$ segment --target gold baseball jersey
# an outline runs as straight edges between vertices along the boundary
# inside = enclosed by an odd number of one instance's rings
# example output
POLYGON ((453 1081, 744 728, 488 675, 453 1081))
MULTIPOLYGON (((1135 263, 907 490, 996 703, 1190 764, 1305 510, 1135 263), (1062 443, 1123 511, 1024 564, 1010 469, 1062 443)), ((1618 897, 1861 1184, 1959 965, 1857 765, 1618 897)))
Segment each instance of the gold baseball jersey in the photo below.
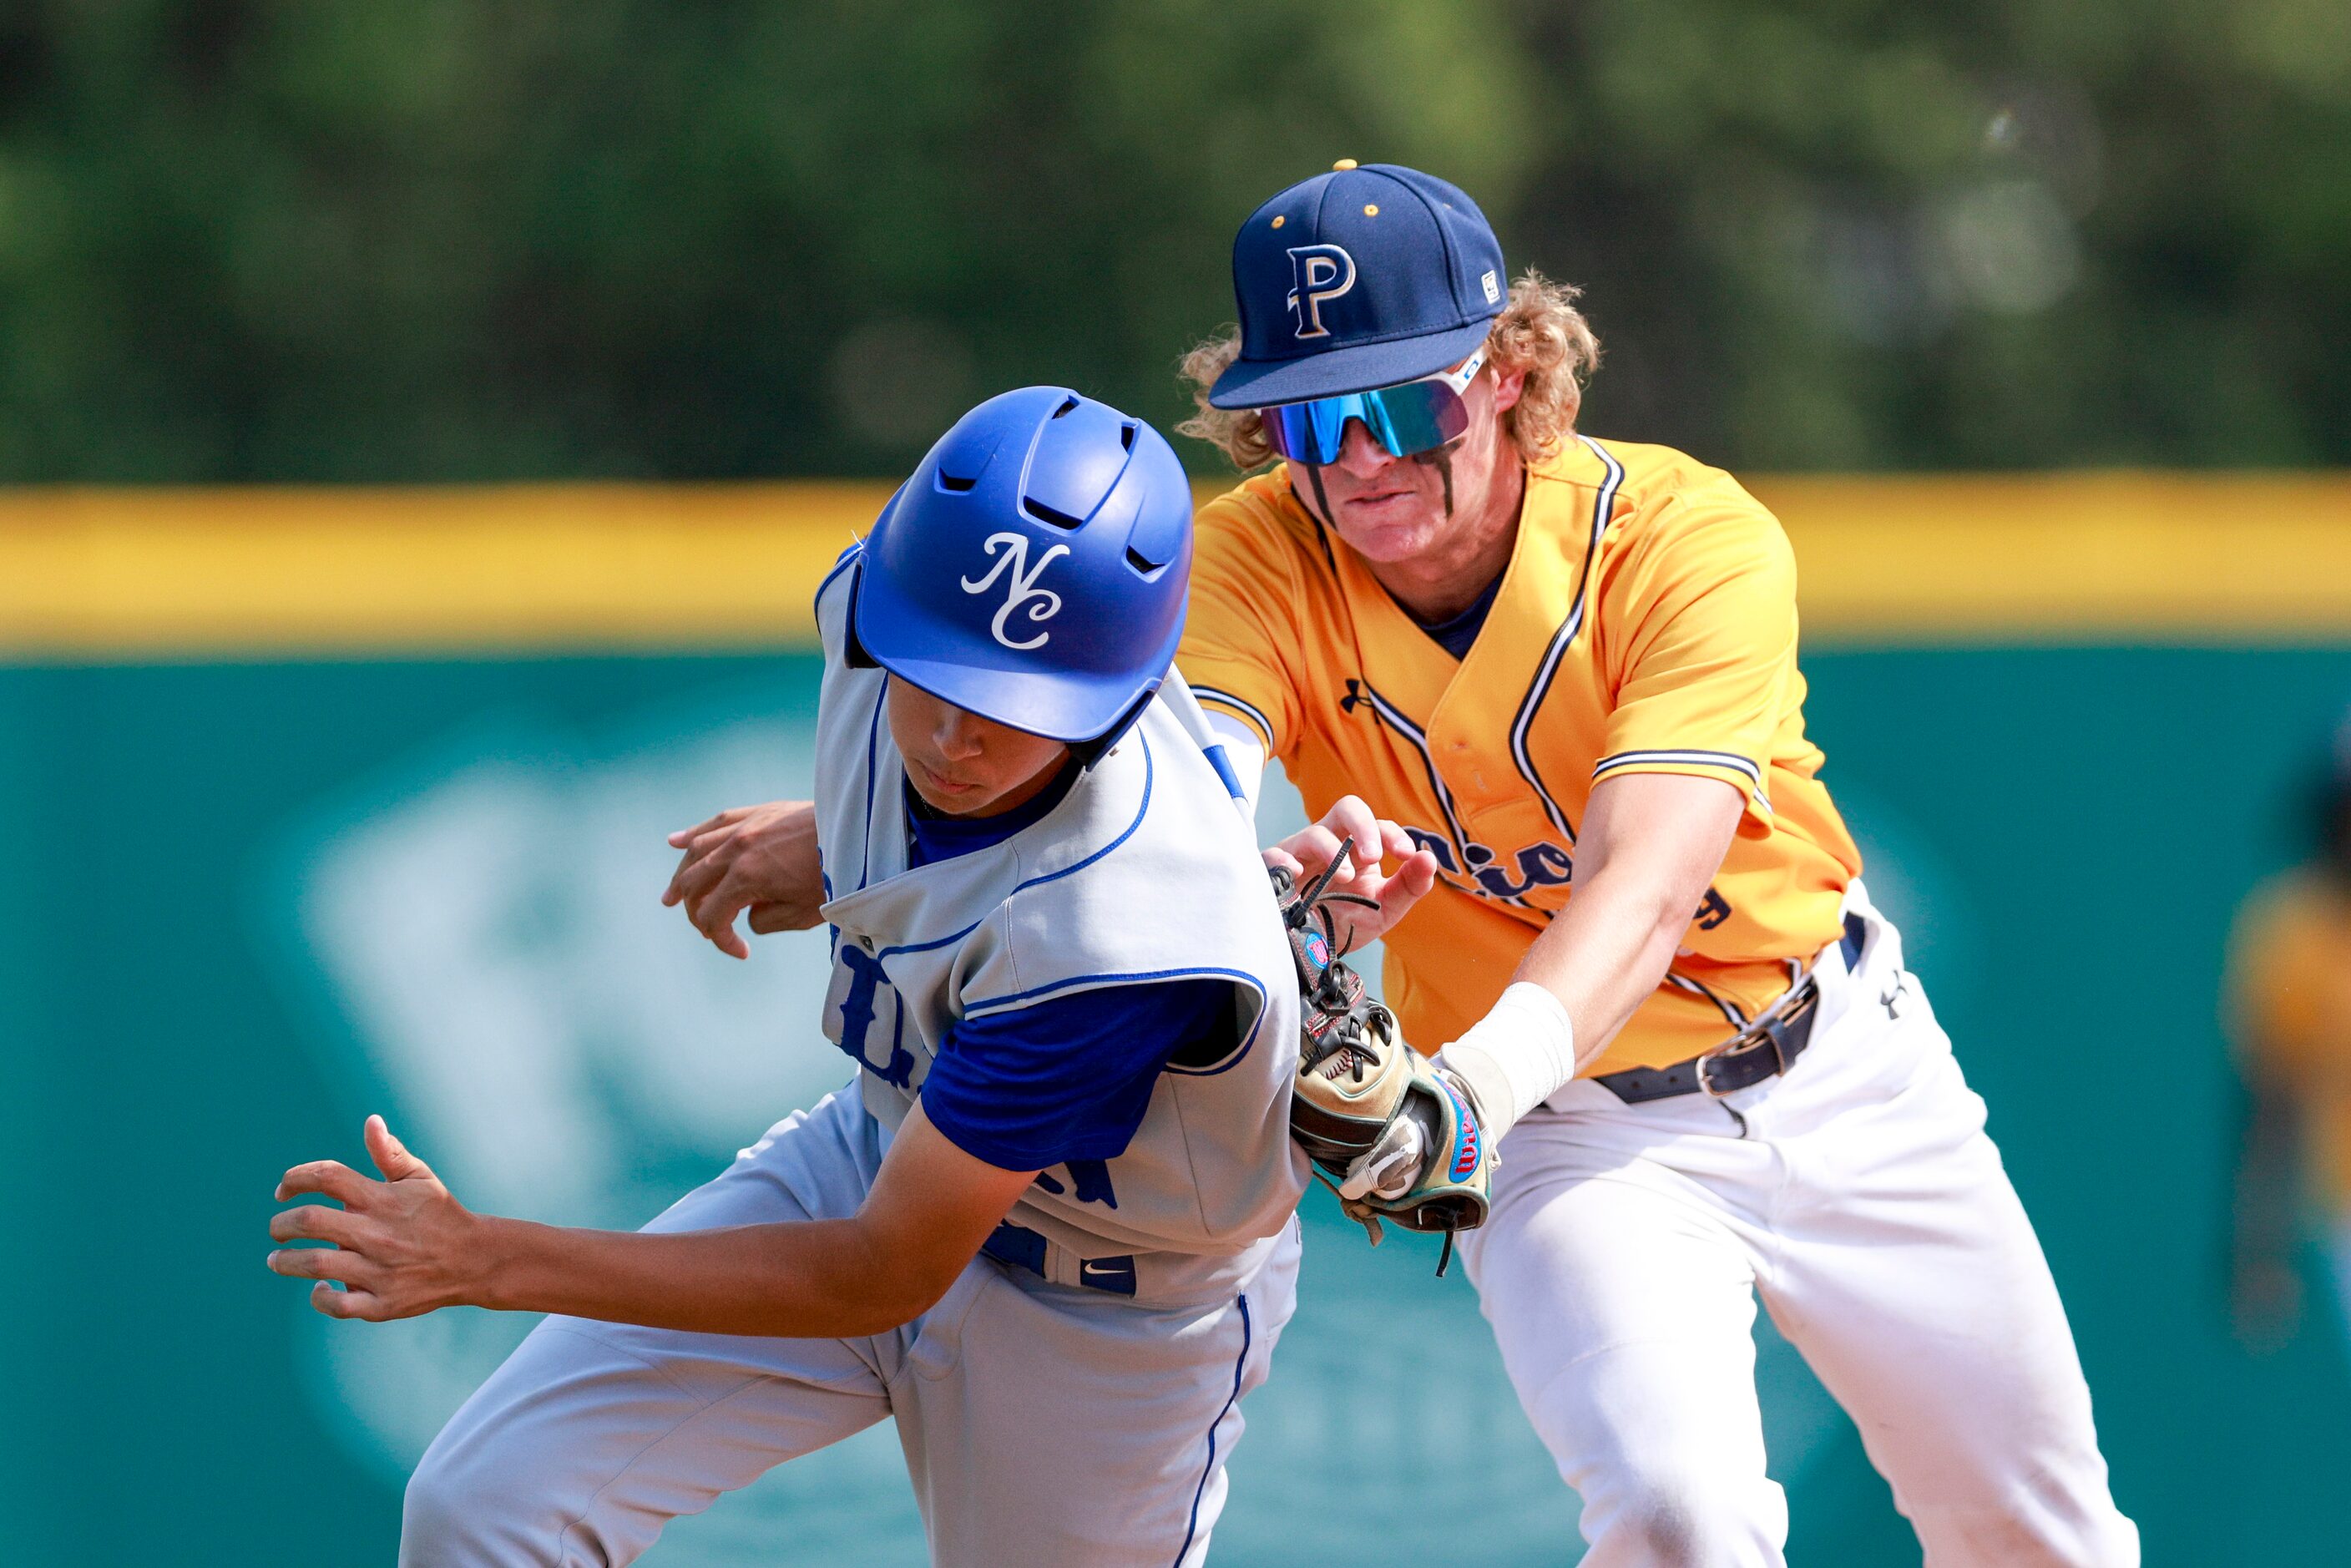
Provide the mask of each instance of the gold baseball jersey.
POLYGON ((1348 792, 1399 823, 1438 861, 1441 884, 1388 935, 1384 985, 1410 1040, 1431 1051, 1459 1035, 1495 1002, 1530 944, 1568 899, 1577 828, 1594 784, 1625 772, 1664 772, 1717 778, 1742 791, 1748 810, 1666 980, 1587 1071, 1668 1064, 1707 1051, 1783 991, 1802 965, 1839 935, 1841 896, 1860 868, 1857 850, 1816 775, 1823 758, 1803 734, 1792 553, 1776 519, 1728 475, 1667 448, 1579 438, 1529 471, 1517 541, 1490 611, 1466 657, 1457 662, 1292 496, 1284 465, 1251 478, 1199 511, 1190 616, 1178 660, 1197 697, 1258 729, 1318 816, 1348 792))
POLYGON ((2232 935, 2228 980, 2230 1034, 2249 1064, 2287 1090, 2304 1109, 2305 1149, 2314 1191, 2339 1213, 2351 1210, 2351 891, 2320 873, 2301 871, 2284 874, 2258 889, 2241 911, 2232 935))

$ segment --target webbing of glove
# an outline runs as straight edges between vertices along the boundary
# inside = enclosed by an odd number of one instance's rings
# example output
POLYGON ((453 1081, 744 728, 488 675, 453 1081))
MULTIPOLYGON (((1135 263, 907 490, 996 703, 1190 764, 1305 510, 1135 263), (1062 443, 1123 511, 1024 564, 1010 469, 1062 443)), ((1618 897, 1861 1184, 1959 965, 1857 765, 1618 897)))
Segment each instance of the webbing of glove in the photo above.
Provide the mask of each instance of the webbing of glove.
POLYGON ((1372 1150, 1403 1105, 1410 1073, 1391 1013, 1366 994, 1363 980, 1343 961, 1336 942, 1330 904, 1339 902, 1369 902, 1326 892, 1344 858, 1303 889, 1286 873, 1276 868, 1270 873, 1301 988, 1298 1077, 1292 1101, 1292 1134, 1320 1167, 1342 1176, 1359 1157, 1372 1150))
POLYGON ((1418 1124, 1426 1157, 1411 1188, 1396 1198, 1339 1199, 1343 1211, 1364 1226, 1373 1246, 1381 1242, 1383 1218, 1412 1230, 1446 1235, 1437 1271, 1441 1278, 1451 1260, 1455 1234, 1485 1222, 1493 1158, 1470 1098, 1458 1083, 1401 1040, 1393 1014, 1366 994, 1362 979, 1343 961, 1330 906, 1340 902, 1371 905, 1373 901, 1327 891, 1347 862, 1343 852, 1321 876, 1303 887, 1280 868, 1270 873, 1301 989, 1301 1057, 1292 1104, 1292 1134, 1333 1194, 1357 1160, 1374 1150, 1395 1118, 1410 1113, 1418 1124))
POLYGON ((1443 1233, 1446 1240, 1436 1272, 1442 1278, 1451 1259, 1457 1234, 1483 1225, 1490 1211, 1490 1182, 1496 1160, 1470 1097, 1449 1073, 1406 1047, 1412 1073, 1399 1113, 1412 1116, 1420 1127, 1427 1152, 1419 1174, 1405 1192, 1389 1198, 1373 1195, 1341 1201, 1347 1213, 1373 1230, 1383 1218, 1414 1231, 1443 1233))

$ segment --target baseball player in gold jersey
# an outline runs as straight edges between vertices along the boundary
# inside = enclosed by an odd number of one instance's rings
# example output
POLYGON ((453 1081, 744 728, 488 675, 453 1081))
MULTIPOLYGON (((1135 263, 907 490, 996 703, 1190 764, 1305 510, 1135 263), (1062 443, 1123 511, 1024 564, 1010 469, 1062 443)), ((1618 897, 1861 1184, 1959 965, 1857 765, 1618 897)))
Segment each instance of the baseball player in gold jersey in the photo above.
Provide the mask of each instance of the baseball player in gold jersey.
MULTIPOLYGON (((1590 1565, 1780 1563, 1788 1523, 1781 1489, 1768 1479, 1752 1373, 1755 1296, 1845 1406, 1934 1564, 2136 1563, 2137 1530, 2114 1506, 2071 1333, 2040 1249, 1896 931, 1872 905, 1802 722, 1793 559, 1778 522, 1728 475, 1672 450, 1577 434, 1578 383, 1597 349, 1568 291, 1531 275, 1509 284, 1498 244, 1468 195, 1416 170, 1343 163, 1266 202, 1234 244, 1239 330, 1186 359, 1203 398, 1190 427, 1246 470, 1283 459, 1200 512, 1191 617, 1178 659, 1247 787, 1278 758, 1321 821, 1274 852, 1311 872, 1352 845, 1355 891, 1381 901, 1357 935, 1385 936, 1385 992, 1409 1038, 1466 1085, 1499 1153, 1490 1219, 1462 1248, 1522 1405, 1583 1503, 1590 1565)), ((1395 1144, 1360 1161, 1347 1188, 1388 1193, 1420 1176, 1427 1156, 1400 1119, 1395 1144)))
POLYGON ((2316 1214, 2333 1270, 2335 1304, 2346 1332, 2351 1330, 2351 715, 2346 713, 2337 735, 2332 764, 2319 796, 2319 851, 2310 861, 2265 882, 2249 897, 2238 916, 2229 953, 2226 1021, 2251 1097, 2240 1156, 2231 1287, 2233 1314, 2241 1338, 2261 1346, 2286 1338, 2299 1319, 2301 1283, 2295 1261, 2305 1205, 2316 1214))

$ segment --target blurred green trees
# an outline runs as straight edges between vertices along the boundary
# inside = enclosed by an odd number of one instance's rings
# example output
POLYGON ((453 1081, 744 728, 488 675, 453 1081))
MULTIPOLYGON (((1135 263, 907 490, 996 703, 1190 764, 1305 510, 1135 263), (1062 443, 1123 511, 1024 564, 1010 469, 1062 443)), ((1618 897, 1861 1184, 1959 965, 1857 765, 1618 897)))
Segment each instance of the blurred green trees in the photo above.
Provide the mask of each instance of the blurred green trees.
POLYGON ((1265 194, 1343 156, 1421 164, 1480 197, 1514 265, 1579 282, 1610 352, 1586 423, 1755 467, 2351 463, 2351 18, 2339 0, 1951 0, 1933 7, 1876 0, 1128 0, 1123 5, 544 0, 19 0, 0 14, 0 480, 411 480, 888 472, 977 394, 1024 381, 1064 380, 1165 422, 1179 414, 1174 356, 1231 315, 1225 265, 1232 228, 1265 194))

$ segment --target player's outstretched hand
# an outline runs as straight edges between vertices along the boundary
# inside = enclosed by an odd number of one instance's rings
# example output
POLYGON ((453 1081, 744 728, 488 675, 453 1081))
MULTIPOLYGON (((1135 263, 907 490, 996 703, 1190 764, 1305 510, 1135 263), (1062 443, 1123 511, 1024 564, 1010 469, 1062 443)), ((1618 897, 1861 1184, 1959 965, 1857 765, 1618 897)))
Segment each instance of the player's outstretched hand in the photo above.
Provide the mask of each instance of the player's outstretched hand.
POLYGON ((278 1201, 310 1193, 341 1202, 340 1209, 312 1203, 275 1214, 268 1228, 275 1241, 318 1240, 330 1245, 315 1249, 281 1248, 268 1254, 267 1267, 283 1276, 317 1280, 309 1297, 315 1309, 330 1317, 385 1321, 476 1301, 475 1285, 484 1269, 482 1219, 461 1206, 423 1162, 407 1151, 378 1114, 368 1117, 363 1136, 371 1157, 385 1180, 372 1180, 335 1161, 313 1162, 288 1169, 275 1192, 278 1201))
POLYGON ((810 801, 789 800, 726 810, 695 826, 668 834, 668 843, 684 853, 663 897, 664 905, 684 904, 689 921, 725 954, 747 960, 750 950, 734 922, 747 908, 750 928, 756 935, 810 928, 819 923, 823 893, 814 807, 810 801))
POLYGON ((1416 848, 1403 829, 1394 822, 1378 819, 1362 799, 1346 795, 1318 821, 1263 851, 1267 865, 1287 870, 1304 883, 1322 873, 1346 845, 1351 863, 1330 890, 1374 901, 1375 909, 1339 903, 1330 906, 1345 932, 1350 950, 1379 938, 1435 885, 1437 862, 1430 852, 1416 848), (1382 862, 1395 862, 1395 870, 1383 873, 1382 862))

